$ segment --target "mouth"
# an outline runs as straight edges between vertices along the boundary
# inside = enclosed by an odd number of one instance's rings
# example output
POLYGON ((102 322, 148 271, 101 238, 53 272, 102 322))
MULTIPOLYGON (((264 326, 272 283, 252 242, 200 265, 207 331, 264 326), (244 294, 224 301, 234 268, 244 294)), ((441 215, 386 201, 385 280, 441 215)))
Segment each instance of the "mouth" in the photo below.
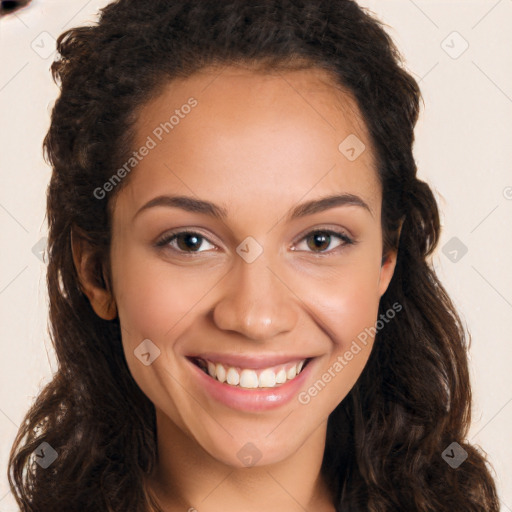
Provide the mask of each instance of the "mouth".
POLYGON ((221 383, 234 388, 251 389, 260 389, 277 388, 297 378, 304 370, 313 358, 306 358, 298 360, 291 360, 288 362, 265 368, 243 368, 218 361, 214 361, 200 357, 188 357, 189 360, 211 378, 221 383))

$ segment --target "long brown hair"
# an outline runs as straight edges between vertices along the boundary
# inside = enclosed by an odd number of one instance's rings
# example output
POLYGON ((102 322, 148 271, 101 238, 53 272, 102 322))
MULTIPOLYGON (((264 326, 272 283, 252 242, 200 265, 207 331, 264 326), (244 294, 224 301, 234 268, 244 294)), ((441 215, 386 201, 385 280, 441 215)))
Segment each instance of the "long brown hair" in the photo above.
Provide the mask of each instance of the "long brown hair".
POLYGON ((382 314, 398 302, 404 308, 397 319, 378 332, 370 358, 355 386, 329 417, 323 472, 335 498, 336 509, 341 512, 452 511, 498 512, 496 489, 482 453, 466 442, 471 408, 466 334, 456 311, 428 260, 441 235, 437 204, 428 185, 418 179, 412 149, 421 96, 417 83, 403 68, 399 53, 380 23, 351 0, 221 0, 117 0, 102 10, 98 24, 70 29, 58 37, 59 58, 51 67, 61 90, 43 146, 53 171, 48 191, 47 213, 49 225, 47 285, 49 289, 51 333, 59 368, 26 415, 10 454, 9 483, 22 511, 123 511, 144 512, 157 507, 145 489, 144 478, 155 467, 156 451, 154 406, 133 381, 123 353, 119 320, 100 320, 81 290, 71 251, 71 235, 85 237, 96 253, 96 263, 90 274, 100 286, 110 287, 109 259, 111 207, 114 198, 128 178, 102 201, 94 193, 126 159, 139 109, 173 78, 187 76, 210 65, 250 65, 265 71, 317 66, 330 72, 334 81, 355 96, 370 133, 383 192, 382 221, 384 252, 399 247, 395 274, 379 305, 382 314), (457 469, 449 466, 441 454, 454 441, 469 455, 457 469), (34 460, 34 451, 45 441, 57 452, 57 459, 45 469, 34 460))

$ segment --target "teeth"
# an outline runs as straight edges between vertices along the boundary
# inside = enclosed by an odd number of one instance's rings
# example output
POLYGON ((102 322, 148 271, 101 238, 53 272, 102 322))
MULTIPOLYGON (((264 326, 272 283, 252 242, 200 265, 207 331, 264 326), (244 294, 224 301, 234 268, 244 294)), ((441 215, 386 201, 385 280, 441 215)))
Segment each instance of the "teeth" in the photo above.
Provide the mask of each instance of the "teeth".
POLYGON ((221 364, 217 364, 216 367, 216 377, 221 383, 225 382, 226 378, 226 372, 224 368, 221 364))
POLYGON ((227 372, 226 379, 228 384, 233 385, 238 385, 239 383, 240 377, 238 372, 233 368, 229 368, 227 372))
POLYGON ((287 378, 288 380, 292 379, 296 376, 297 372, 296 370, 297 370, 296 366, 292 366, 292 367, 288 369, 287 374, 287 378))
POLYGON ((247 388, 258 388, 258 377, 255 371, 253 370, 244 369, 241 373, 240 378, 240 387, 247 388))
POLYGON ((270 369, 266 369, 260 374, 259 379, 259 387, 274 387, 276 383, 276 374, 270 369))
POLYGON ((287 374, 285 369, 283 368, 281 368, 276 375, 275 381, 277 384, 281 384, 287 381, 287 374))
POLYGON ((306 360, 293 364, 290 363, 276 367, 263 369, 259 373, 255 370, 251 369, 237 369, 229 366, 226 371, 226 366, 220 363, 214 363, 210 361, 198 360, 198 364, 202 368, 212 377, 222 383, 226 383, 233 386, 237 386, 248 389, 263 388, 271 388, 283 384, 288 380, 295 378, 302 370, 306 360))

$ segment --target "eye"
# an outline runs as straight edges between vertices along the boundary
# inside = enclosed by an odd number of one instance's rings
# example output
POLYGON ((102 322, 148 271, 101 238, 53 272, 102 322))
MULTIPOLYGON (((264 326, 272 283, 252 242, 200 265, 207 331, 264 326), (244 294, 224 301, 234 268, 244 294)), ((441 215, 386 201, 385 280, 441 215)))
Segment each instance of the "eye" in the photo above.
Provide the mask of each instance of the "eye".
POLYGON ((307 246, 312 252, 321 253, 329 253, 334 252, 335 249, 341 246, 347 245, 351 245, 356 242, 343 232, 338 232, 331 230, 315 230, 307 234, 301 241, 305 241, 307 246), (337 239, 341 242, 327 250, 335 239, 337 239))
POLYGON ((205 242, 210 245, 210 249, 215 249, 215 246, 209 242, 206 238, 199 233, 191 231, 180 231, 182 232, 168 233, 155 243, 157 247, 169 247, 175 251, 185 253, 204 252, 204 250, 200 250, 205 242))

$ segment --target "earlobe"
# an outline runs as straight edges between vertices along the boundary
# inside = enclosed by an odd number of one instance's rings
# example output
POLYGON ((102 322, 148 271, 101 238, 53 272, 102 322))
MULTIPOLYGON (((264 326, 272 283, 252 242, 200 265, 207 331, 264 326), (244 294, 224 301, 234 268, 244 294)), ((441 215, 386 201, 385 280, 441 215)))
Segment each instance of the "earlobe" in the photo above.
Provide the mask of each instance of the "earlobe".
POLYGON ((71 242, 73 259, 79 280, 81 290, 87 296, 92 307, 96 314, 101 318, 105 320, 112 320, 116 318, 117 314, 117 309, 112 294, 105 285, 106 281, 102 275, 102 268, 97 255, 85 238, 78 235, 72 231, 71 234, 71 242))

